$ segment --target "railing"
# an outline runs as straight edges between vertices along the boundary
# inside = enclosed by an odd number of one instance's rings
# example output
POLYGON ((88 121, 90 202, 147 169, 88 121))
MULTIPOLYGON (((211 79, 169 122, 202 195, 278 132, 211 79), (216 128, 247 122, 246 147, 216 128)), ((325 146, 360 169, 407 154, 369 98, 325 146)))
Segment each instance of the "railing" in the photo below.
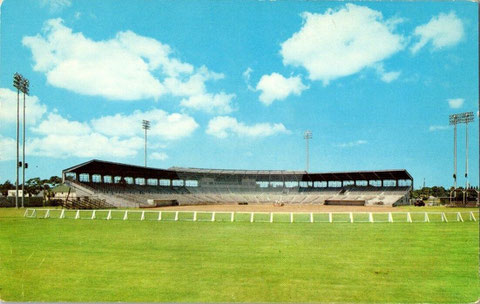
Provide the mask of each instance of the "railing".
POLYGON ((460 222, 471 221, 476 222, 479 215, 478 212, 469 211, 461 212, 243 212, 215 211, 153 211, 131 210, 78 210, 56 209, 33 209, 29 208, 24 212, 24 217, 29 218, 33 218, 82 219, 126 220, 175 221, 199 221, 222 222, 267 222, 272 223, 276 222, 291 223, 337 223, 341 222, 348 223, 395 223, 400 222, 407 223, 424 222, 422 223, 435 222, 460 222))

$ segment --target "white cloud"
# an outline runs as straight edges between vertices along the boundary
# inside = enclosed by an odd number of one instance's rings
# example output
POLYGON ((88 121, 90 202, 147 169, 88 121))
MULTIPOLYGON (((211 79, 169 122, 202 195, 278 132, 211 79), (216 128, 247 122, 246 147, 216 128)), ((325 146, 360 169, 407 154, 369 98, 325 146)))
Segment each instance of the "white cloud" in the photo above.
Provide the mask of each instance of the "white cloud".
POLYGON ((2 137, 4 136, 0 135, 0 161, 12 160, 16 158, 16 140, 12 138, 6 137, 2 137))
POLYGON ((356 140, 358 141, 354 141, 345 143, 335 144, 336 147, 344 148, 348 148, 357 146, 366 144, 369 143, 365 140, 356 140))
POLYGON ((291 37, 281 44, 281 54, 285 65, 301 66, 308 70, 310 80, 321 80, 326 85, 332 80, 357 73, 364 68, 383 61, 404 48, 404 36, 394 33, 394 26, 399 23, 399 18, 392 20, 384 20, 381 13, 372 9, 347 3, 341 10, 328 9, 324 14, 316 14, 306 12, 302 14, 304 21, 303 27, 291 37))
POLYGON ((248 67, 242 74, 244 80, 246 85, 247 85, 248 90, 253 91, 255 91, 255 88, 251 86, 250 81, 250 76, 253 71, 254 70, 250 67, 248 67))
POLYGON ((76 135, 74 136, 83 135, 87 135, 91 133, 91 128, 86 123, 82 123, 75 121, 70 121, 55 113, 49 114, 47 119, 42 121, 38 126, 32 128, 32 131, 38 134, 45 135, 76 135))
POLYGON ((461 107, 464 103, 464 99, 462 98, 457 98, 453 99, 447 99, 449 106, 449 107, 453 109, 457 109, 461 107))
POLYGON ((401 72, 399 71, 393 71, 389 72, 385 71, 384 66, 381 62, 380 64, 374 65, 374 67, 381 80, 387 83, 389 83, 397 79, 401 74, 401 72))
POLYGON ((302 91, 308 88, 308 86, 304 85, 300 77, 296 76, 287 78, 277 73, 273 73, 270 75, 263 75, 257 85, 256 88, 257 91, 261 91, 260 98, 259 96, 260 101, 266 105, 270 105, 273 101, 278 100, 283 100, 292 94, 299 96, 302 92, 302 91))
POLYGON ((60 11, 65 8, 71 6, 71 0, 41 0, 40 3, 42 7, 48 7, 51 13, 55 13, 60 11))
POLYGON ((182 99, 180 103, 182 106, 198 110, 202 110, 208 113, 212 113, 227 114, 232 112, 233 110, 231 103, 232 99, 237 95, 233 94, 227 94, 222 92, 217 94, 205 94, 193 95, 187 98, 182 99))
MULTIPOLYGON (((136 111, 130 115, 117 114, 103 117, 86 122, 82 122, 69 120, 56 113, 49 114, 46 120, 31 129, 37 136, 26 143, 27 154, 32 155, 60 158, 69 157, 126 157, 135 156, 144 146, 143 131, 141 127, 142 119, 151 120, 151 128, 148 133, 149 137, 154 137, 156 141, 161 140, 174 140, 190 135, 198 126, 194 119, 188 115, 176 113, 170 114, 161 110, 155 109, 147 112, 136 111)), ((152 148, 163 146, 158 143, 151 143, 152 148)), ((160 154, 153 157, 161 158, 160 154)))
POLYGON ((166 153, 162 152, 153 152, 152 154, 151 152, 150 158, 156 160, 164 160, 168 159, 168 155, 166 153))
POLYGON ((79 157, 126 157, 136 155, 137 151, 143 147, 143 138, 136 136, 125 138, 123 139, 117 136, 108 136, 92 130, 88 123, 75 121, 70 121, 58 114, 54 113, 48 115, 48 118, 40 123, 37 127, 32 128, 32 131, 40 136, 29 140, 26 145, 27 153, 33 155, 61 158, 74 156, 79 157))
POLYGON ((251 137, 264 137, 273 135, 279 133, 287 133, 289 132, 282 123, 278 123, 273 124, 269 123, 258 123, 250 126, 240 122, 235 118, 227 116, 217 116, 209 121, 206 133, 219 138, 225 138, 230 135, 234 134, 238 136, 251 137))
POLYGON ((162 110, 155 109, 146 112, 136 111, 129 115, 116 114, 109 116, 105 116, 91 121, 94 130, 103 134, 110 136, 128 137, 131 136, 141 136, 143 132, 141 125, 142 120, 149 120, 151 123, 151 128, 148 132, 148 136, 155 136, 165 140, 173 140, 182 138, 191 135, 198 126, 197 122, 193 118, 186 114, 174 113, 170 114, 162 110))
MULTIPOLYGON (((9 89, 0 88, 0 121, 2 121, 2 124, 7 123, 15 123, 17 118, 17 92, 13 91, 9 89)), ((47 110, 46 106, 40 103, 39 99, 35 96, 26 96, 26 109, 25 113, 26 117, 26 124, 31 125, 36 124, 38 120, 42 117, 47 110)), ((24 94, 20 93, 20 108, 19 112, 20 116, 20 119, 22 119, 23 113, 23 95, 24 94)))
POLYGON ((57 158, 74 157, 86 157, 90 158, 97 157, 127 157, 136 155, 138 150, 143 149, 143 138, 139 137, 133 137, 125 139, 120 139, 117 137, 108 137, 98 133, 91 133, 86 135, 62 135, 54 134, 34 139, 28 143, 27 148, 28 154, 42 156, 57 158))
POLYGON ((445 130, 449 129, 449 126, 437 125, 433 125, 429 127, 429 131, 432 132, 445 130))
POLYGON ((235 95, 222 92, 217 94, 208 92, 206 88, 205 82, 218 80, 224 78, 223 74, 210 71, 204 66, 197 68, 174 57, 173 52, 169 45, 160 42, 154 39, 138 35, 131 31, 119 32, 114 38, 107 40, 95 41, 86 37, 81 33, 75 33, 69 28, 64 25, 62 19, 52 19, 47 21, 41 35, 23 37, 22 43, 32 51, 34 66, 34 70, 45 73, 49 84, 81 94, 95 96, 100 96, 114 100, 135 100, 152 98, 156 99, 167 94, 183 98, 197 100, 205 96, 214 96, 209 99, 201 99, 209 105, 183 102, 184 106, 196 109, 211 111, 219 109, 220 114, 233 110, 230 105, 231 100, 235 95), (228 100, 221 97, 230 96, 228 100))
POLYGON ((410 48, 411 52, 415 54, 428 43, 430 42, 433 47, 433 50, 437 50, 446 47, 450 47, 459 43, 464 35, 464 30, 462 21, 458 18, 454 12, 450 12, 449 15, 442 13, 434 17, 426 24, 416 27, 413 35, 418 37, 419 41, 410 48))

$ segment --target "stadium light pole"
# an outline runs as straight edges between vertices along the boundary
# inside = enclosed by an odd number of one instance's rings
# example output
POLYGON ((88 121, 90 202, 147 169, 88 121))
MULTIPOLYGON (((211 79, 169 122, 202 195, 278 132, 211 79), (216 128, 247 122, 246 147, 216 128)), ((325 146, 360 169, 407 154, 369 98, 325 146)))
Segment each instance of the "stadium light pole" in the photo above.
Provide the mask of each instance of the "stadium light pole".
POLYGON ((466 188, 468 188, 468 123, 474 121, 474 116, 473 112, 463 112, 465 113, 454 114, 449 116, 449 121, 450 125, 454 125, 454 181, 454 188, 457 188, 456 178, 457 170, 457 158, 456 141, 457 143, 456 136, 456 125, 460 123, 466 123, 466 169, 465 173, 466 183, 466 188))
POLYGON ((25 170, 27 165, 25 162, 25 132, 26 126, 25 115, 26 103, 25 105, 26 95, 29 95, 29 80, 25 78, 23 78, 21 84, 23 95, 23 133, 22 140, 23 138, 22 148, 23 152, 22 165, 22 198, 21 207, 24 208, 25 190, 24 192, 25 178, 25 170))
POLYGON ((458 188, 457 187, 457 130, 458 118, 456 114, 454 114, 449 116, 449 124, 454 126, 454 172, 453 176, 454 182, 454 189, 458 188))
POLYGON ((308 130, 307 129, 304 133, 304 138, 306 141, 306 172, 310 171, 309 170, 309 140, 312 139, 312 132, 308 130))
POLYGON ((13 77, 13 86, 18 89, 17 90, 17 115, 16 136, 16 188, 15 203, 15 207, 18 208, 18 195, 19 173, 19 96, 21 88, 21 83, 23 78, 19 73, 15 73, 13 77))
POLYGON ((144 129, 145 133, 145 140, 144 155, 145 167, 147 167, 147 130, 151 129, 150 128, 150 121, 146 120, 143 120, 142 123, 142 128, 144 129))

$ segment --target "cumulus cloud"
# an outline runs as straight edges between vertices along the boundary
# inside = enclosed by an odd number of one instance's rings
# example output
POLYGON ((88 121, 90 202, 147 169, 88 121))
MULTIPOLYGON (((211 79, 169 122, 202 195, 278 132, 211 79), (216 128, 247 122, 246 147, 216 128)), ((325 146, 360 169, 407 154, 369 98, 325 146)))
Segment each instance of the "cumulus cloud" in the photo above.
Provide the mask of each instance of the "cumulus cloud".
MULTIPOLYGON (((47 7, 50 11, 51 13, 55 13, 60 11, 67 7, 71 6, 71 0, 41 0, 40 3, 42 7, 47 7)), ((0 3, 1 5, 1 0, 0 3)))
MULTIPOLYGON (((103 117, 86 122, 70 120, 56 113, 49 114, 47 118, 31 129, 34 136, 26 143, 27 154, 32 155, 60 158, 69 157, 129 157, 134 156, 145 146, 141 126, 142 119, 151 120, 151 128, 148 134, 156 140, 173 140, 182 138, 191 134, 198 126, 194 119, 186 114, 174 113, 170 114, 157 108, 146 112, 136 111, 129 115, 117 114, 103 117)), ((4 145, 10 144, 11 140, 0 138, 0 152, 4 153, 4 145)), ((165 159, 166 155, 156 154, 152 157, 158 159, 165 159)), ((152 146, 161 146, 158 144, 153 144, 152 146)), ((2 156, 1 160, 5 160, 2 156)))
POLYGON ((29 142, 27 146, 28 154, 41 156, 45 156, 57 158, 73 157, 86 157, 90 158, 97 157, 127 157, 136 155, 138 150, 143 147, 143 138, 139 137, 135 137, 123 139, 116 137, 108 137, 98 133, 92 133, 85 135, 68 135, 50 134, 43 137, 35 138, 29 142))
POLYGON ((369 143, 365 140, 359 140, 355 141, 343 143, 341 143, 334 145, 337 147, 344 148, 348 148, 357 146, 366 144, 369 143))
POLYGON ((190 96, 181 100, 180 104, 185 107, 192 108, 198 110, 202 110, 208 113, 214 113, 225 114, 230 113, 234 110, 232 106, 232 99, 237 95, 233 94, 227 94, 223 92, 216 94, 210 94, 208 93, 190 96))
POLYGON ((129 115, 117 114, 98 118, 91 121, 91 125, 95 131, 110 136, 142 136, 141 124, 142 120, 149 120, 151 124, 151 128, 148 132, 148 136, 156 136, 164 140, 173 140, 182 138, 191 135, 198 126, 197 122, 190 116, 185 114, 175 113, 170 114, 160 109, 154 109, 146 112, 136 111, 129 115))
MULTIPOLYGON (((46 22, 42 33, 35 36, 27 36, 23 38, 22 43, 32 51, 34 65, 34 70, 45 73, 48 83, 54 86, 72 91, 80 94, 103 97, 114 100, 122 100, 157 99, 165 94, 169 94, 189 99, 198 96, 213 96, 210 100, 203 99, 204 102, 219 102, 217 96, 232 96, 227 101, 223 99, 223 103, 219 105, 221 114, 231 109, 229 104, 234 95, 221 92, 219 94, 208 92, 205 85, 206 81, 214 81, 224 78, 223 74, 210 71, 204 66, 197 68, 174 57, 171 47, 154 39, 138 35, 131 31, 118 32, 115 37, 108 40, 95 41, 86 37, 81 33, 76 33, 64 25, 62 19, 51 19, 46 22)), ((218 105, 199 106, 195 104, 193 108, 203 110, 215 109, 218 105)), ((184 106, 189 107, 192 103, 184 102, 184 106)))
POLYGON ((242 74, 244 80, 246 85, 247 85, 248 90, 253 91, 255 91, 255 89, 250 83, 250 76, 253 71, 254 70, 250 67, 248 67, 242 74))
MULTIPOLYGON (((17 118, 17 92, 10 90, 11 89, 0 88, 0 120, 3 123, 15 123, 17 118)), ((26 117, 26 124, 31 125, 36 124, 42 116, 46 113, 47 109, 45 105, 40 103, 39 99, 35 96, 26 96, 26 109, 25 113, 26 117)), ((20 99, 20 117, 22 117, 23 109, 23 96, 21 92, 20 99)))
POLYGON ((449 126, 437 125, 433 125, 429 127, 429 131, 432 132, 445 130, 449 129, 449 126))
POLYGON ((92 131, 88 124, 75 121, 70 121, 64 118, 60 114, 52 113, 48 115, 47 119, 43 121, 37 126, 32 128, 32 131, 38 134, 45 135, 87 135, 92 131))
POLYGON ((449 106, 449 107, 453 109, 457 109, 461 107, 464 103, 464 99, 462 98, 457 98, 453 99, 447 99, 449 106))
POLYGON ((154 152, 150 154, 150 158, 156 160, 164 160, 168 159, 168 155, 166 153, 162 152, 154 152))
POLYGON ((391 71, 389 72, 385 71, 384 65, 381 63, 374 66, 374 67, 381 80, 387 83, 389 83, 399 78, 399 77, 401 73, 400 71, 391 71))
POLYGON ((269 75, 263 75, 259 81, 256 87, 256 91, 261 91, 260 98, 259 96, 260 101, 266 105, 270 105, 273 101, 278 100, 283 100, 292 94, 299 96, 302 92, 302 91, 308 88, 308 86, 304 85, 300 77, 296 76, 287 78, 277 73, 273 73, 269 75))
POLYGON ((8 137, 3 137, 5 136, 0 135, 0 161, 3 161, 12 160, 16 158, 16 140, 12 138, 8 137))
POLYGON ((460 42, 464 35, 464 30, 462 21, 458 18, 454 12, 450 12, 449 14, 442 13, 434 17, 427 23, 416 27, 414 31, 414 36, 418 37, 419 41, 413 45, 410 49, 413 54, 417 53, 422 48, 430 42, 434 51, 446 47, 454 46, 460 42))
POLYGON ((346 4, 343 8, 336 10, 329 9, 323 14, 310 13, 306 12, 302 14, 304 23, 301 29, 282 44, 280 53, 284 64, 305 68, 308 72, 310 80, 322 80, 325 86, 332 80, 357 73, 364 68, 383 61, 404 48, 404 36, 394 33, 395 27, 401 20, 397 19, 391 20, 384 20, 381 13, 366 7, 350 4, 346 4))
POLYGON ((249 137, 264 137, 273 135, 279 133, 287 133, 289 132, 282 123, 259 123, 252 125, 247 125, 241 122, 238 122, 236 118, 231 117, 227 116, 219 116, 210 120, 207 128, 206 133, 219 138, 225 138, 233 134, 238 136, 249 137))

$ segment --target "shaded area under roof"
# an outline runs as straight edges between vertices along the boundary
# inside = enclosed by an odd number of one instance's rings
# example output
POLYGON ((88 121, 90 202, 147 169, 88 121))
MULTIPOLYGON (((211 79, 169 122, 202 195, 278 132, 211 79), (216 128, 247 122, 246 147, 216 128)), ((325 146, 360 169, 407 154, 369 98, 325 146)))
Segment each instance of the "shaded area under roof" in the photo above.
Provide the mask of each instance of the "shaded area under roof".
POLYGON ((74 173, 79 174, 84 173, 115 176, 148 178, 165 179, 185 179, 189 177, 195 178, 202 177, 236 176, 248 177, 258 179, 281 180, 285 176, 294 176, 301 181, 338 181, 361 180, 413 180, 412 176, 405 169, 395 170, 365 171, 343 172, 334 172, 320 173, 301 171, 275 170, 233 170, 172 167, 168 169, 160 169, 112 162, 99 160, 94 159, 63 170, 62 173, 74 173))

